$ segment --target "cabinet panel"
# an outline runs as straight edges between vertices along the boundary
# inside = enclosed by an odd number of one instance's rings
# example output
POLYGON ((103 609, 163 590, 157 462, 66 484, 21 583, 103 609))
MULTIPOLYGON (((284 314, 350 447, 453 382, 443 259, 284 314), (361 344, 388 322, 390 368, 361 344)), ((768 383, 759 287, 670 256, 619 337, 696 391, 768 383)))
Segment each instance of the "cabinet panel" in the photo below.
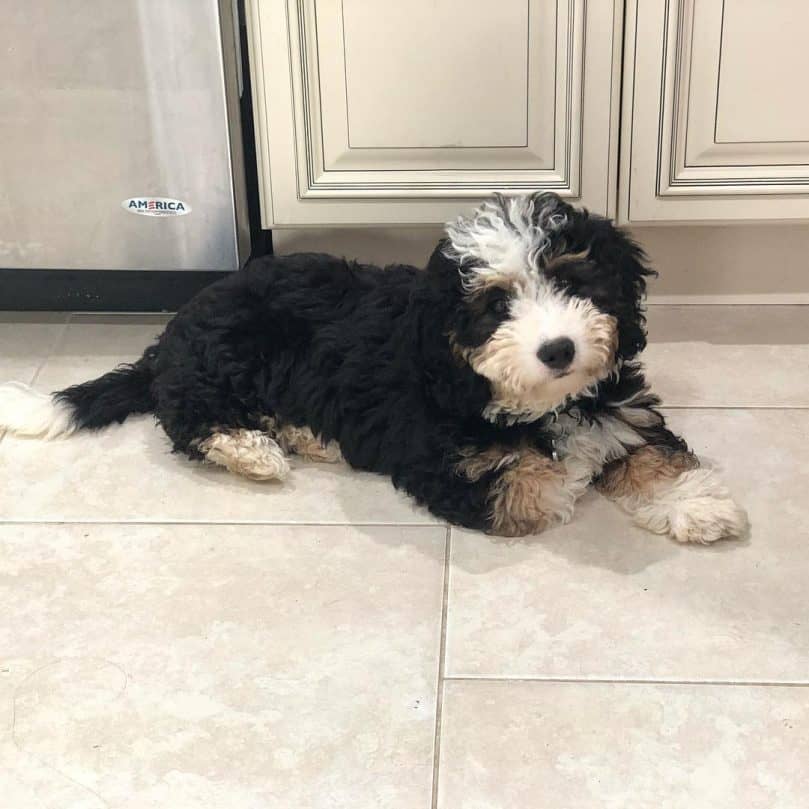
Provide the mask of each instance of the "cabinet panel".
POLYGON ((422 223, 442 222, 495 190, 517 192, 548 188, 605 213, 613 210, 616 169, 620 26, 620 0, 503 0, 495 4, 477 0, 248 0, 252 70, 262 181, 264 225, 422 223))
POLYGON ((809 76, 809 50, 806 39, 809 28, 809 4, 802 2, 780 3, 763 3, 758 0, 732 0, 724 4, 720 23, 721 61, 719 72, 716 123, 716 139, 718 143, 745 142, 749 143, 806 142, 809 138, 809 106, 799 97, 795 97, 788 90, 791 81, 809 76), (750 58, 755 53, 766 53, 766 58, 750 58))
POLYGON ((627 17, 627 40, 624 81, 625 117, 622 123, 624 168, 621 180, 621 216, 631 221, 699 221, 803 218, 809 214, 809 113, 801 101, 809 56, 801 35, 809 23, 809 9, 802 0, 774 0, 765 4, 752 0, 631 0, 627 17))
MULTIPOLYGON (((560 31, 553 3, 546 0, 529 5, 525 0, 507 0, 498 7, 486 6, 465 16, 465 0, 411 0, 406 4, 360 0, 319 0, 314 8, 317 61, 302 80, 315 80, 319 86, 310 111, 313 121, 320 115, 323 131, 314 133, 314 148, 323 147, 323 164, 315 167, 320 171, 462 170, 474 182, 473 172, 510 168, 543 172, 544 182, 566 183, 569 140, 580 138, 580 93, 566 92, 570 85, 581 86, 582 24, 575 17, 575 4, 565 0, 569 19, 560 31), (568 71, 568 60, 578 67, 568 71), (563 82, 557 94, 556 81, 563 82)), ((354 197, 370 196, 366 178, 320 177, 313 184, 345 181, 344 189, 354 197)), ((378 182, 397 181, 418 190, 424 179, 413 175, 389 176, 376 177, 378 182)))
POLYGON ((528 4, 523 0, 513 0, 479 9, 475 15, 464 16, 465 0, 436 4, 430 0, 410 0, 406 3, 370 3, 365 0, 335 0, 317 3, 321 63, 329 58, 345 71, 344 77, 337 72, 323 77, 337 80, 331 91, 323 92, 322 104, 336 99, 347 122, 349 148, 441 148, 526 147, 528 142, 529 63, 550 55, 550 72, 545 65, 534 77, 532 91, 542 90, 546 107, 553 98, 553 28, 543 20, 544 51, 536 52, 540 37, 528 39, 528 4), (496 64, 480 72, 482 54, 497 52, 496 64), (337 33, 332 26, 339 20, 342 24, 342 42, 330 34, 337 33), (502 83, 512 88, 508 94, 499 90, 502 83))

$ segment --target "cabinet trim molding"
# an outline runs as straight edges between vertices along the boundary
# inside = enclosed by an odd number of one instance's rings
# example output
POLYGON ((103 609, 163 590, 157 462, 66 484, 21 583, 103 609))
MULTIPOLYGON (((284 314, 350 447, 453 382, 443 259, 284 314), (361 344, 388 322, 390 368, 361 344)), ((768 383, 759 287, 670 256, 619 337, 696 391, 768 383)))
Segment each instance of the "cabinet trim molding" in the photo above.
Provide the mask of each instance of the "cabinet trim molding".
MULTIPOLYGON (((615 211, 623 0, 525 0, 528 83, 526 137, 521 139, 514 123, 499 146, 484 139, 464 145, 434 141, 418 146, 418 129, 408 146, 393 138, 375 143, 367 116, 369 95, 360 101, 366 109, 365 138, 348 139, 349 77, 346 61, 353 44, 345 42, 345 14, 351 10, 348 0, 246 0, 262 193, 262 222, 265 227, 322 224, 430 224, 446 221, 495 191, 520 193, 544 188, 583 202, 594 211, 612 215, 615 211)), ((512 8, 512 20, 521 13, 519 3, 512 8)), ((507 102, 517 115, 516 95, 507 102)), ((367 51, 369 38, 357 40, 367 51)))
MULTIPOLYGON (((717 138, 721 66, 721 48, 726 2, 703 4, 701 21, 708 30, 703 35, 718 43, 715 50, 694 48, 696 0, 665 0, 661 92, 663 113, 658 134, 662 149, 656 189, 661 196, 684 194, 691 195, 723 193, 747 193, 750 188, 764 187, 779 193, 807 193, 809 189, 809 164, 764 162, 755 158, 771 157, 774 142, 758 141, 722 141, 717 138), (710 108, 713 123, 708 132, 689 126, 695 107, 701 102, 710 108), (708 77, 701 74, 698 82, 692 82, 694 57, 714 60, 708 77), (694 135, 709 135, 701 138, 695 152, 694 135), (736 158, 731 162, 726 161, 729 152, 736 158), (662 169, 668 167, 667 177, 662 169)), ((804 156, 809 162, 809 142, 803 142, 804 156)), ((799 148, 802 143, 785 141, 780 144, 799 148)))
POLYGON ((619 219, 634 224, 690 221, 710 223, 757 219, 783 221, 809 216, 809 141, 765 140, 759 136, 728 138, 719 136, 722 55, 728 44, 725 34, 726 3, 699 3, 693 0, 629 0, 626 16, 621 161, 619 188, 619 219))
MULTIPOLYGON (((319 49, 317 38, 318 7, 324 5, 311 0, 286 0, 286 19, 291 52, 300 58, 290 60, 290 78, 294 96, 296 162, 298 169, 298 190, 300 198, 335 198, 422 197, 427 193, 433 197, 478 199, 496 190, 528 191, 540 187, 580 197, 582 115, 585 78, 584 63, 584 28, 587 0, 556 0, 557 21, 554 39, 556 76, 564 76, 564 83, 555 87, 553 140, 555 145, 552 166, 543 169, 541 159, 529 143, 522 147, 421 147, 441 151, 444 160, 452 153, 458 165, 432 168, 361 168, 356 164, 382 162, 376 148, 355 148, 348 143, 347 106, 343 108, 344 137, 337 163, 354 164, 354 169, 327 166, 319 49), (488 151, 497 170, 487 170, 480 165, 464 166, 469 148, 474 150, 477 164, 483 164, 488 151), (503 166, 503 149, 509 149, 517 166, 513 170, 503 166)), ((408 153, 413 147, 400 148, 388 146, 382 160, 391 161, 391 152, 408 153)), ((335 98, 348 99, 344 84, 335 98)), ((343 4, 341 0, 330 5, 332 9, 340 8, 342 20, 343 4)), ((527 2, 529 17, 537 6, 527 2)))

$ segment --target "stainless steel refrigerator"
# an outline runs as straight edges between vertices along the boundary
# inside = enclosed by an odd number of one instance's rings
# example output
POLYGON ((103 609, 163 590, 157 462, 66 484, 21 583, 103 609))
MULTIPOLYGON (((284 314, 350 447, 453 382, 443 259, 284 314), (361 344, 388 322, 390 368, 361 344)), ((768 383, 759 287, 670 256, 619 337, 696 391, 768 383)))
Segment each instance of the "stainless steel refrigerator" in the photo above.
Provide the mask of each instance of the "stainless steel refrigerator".
POLYGON ((180 270, 233 270, 242 264, 250 250, 239 110, 241 82, 236 0, 0 0, 0 268, 180 270))

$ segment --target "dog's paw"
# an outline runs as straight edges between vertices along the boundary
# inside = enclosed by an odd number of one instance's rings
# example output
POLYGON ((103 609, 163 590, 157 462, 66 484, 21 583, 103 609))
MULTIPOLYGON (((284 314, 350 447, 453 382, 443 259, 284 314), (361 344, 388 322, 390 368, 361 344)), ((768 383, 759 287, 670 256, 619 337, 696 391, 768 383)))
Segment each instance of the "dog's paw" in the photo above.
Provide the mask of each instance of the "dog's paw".
POLYGON ((233 473, 258 481, 275 480, 284 480, 289 472, 289 463, 283 451, 276 441, 261 431, 241 429, 213 433, 209 438, 200 443, 199 448, 208 462, 223 466, 233 473))
POLYGON ((677 542, 690 543, 709 544, 721 539, 741 539, 748 531, 748 520, 745 511, 729 497, 718 497, 709 496, 681 501, 673 508, 669 517, 669 533, 677 542))
POLYGON ((726 488, 711 470, 698 469, 685 472, 665 487, 656 491, 653 500, 641 506, 635 513, 635 518, 638 523, 655 532, 668 534, 678 542, 687 543, 709 544, 721 539, 740 539, 748 533, 749 525, 746 513, 732 498, 726 488))

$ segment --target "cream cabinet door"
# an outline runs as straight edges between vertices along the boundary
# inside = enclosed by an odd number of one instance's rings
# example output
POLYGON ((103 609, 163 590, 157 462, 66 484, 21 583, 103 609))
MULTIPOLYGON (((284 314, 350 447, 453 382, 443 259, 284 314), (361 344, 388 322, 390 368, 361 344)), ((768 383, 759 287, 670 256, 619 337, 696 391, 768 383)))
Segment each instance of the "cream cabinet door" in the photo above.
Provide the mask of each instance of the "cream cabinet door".
POLYGON ((548 188, 603 213, 613 213, 617 194, 617 137, 622 21, 622 0, 275 0, 247 0, 264 226, 441 223, 494 191, 517 192, 548 188))
POLYGON ((622 132, 621 217, 631 223, 678 221, 786 220, 809 217, 809 41, 809 2, 805 0, 628 0, 622 132))

